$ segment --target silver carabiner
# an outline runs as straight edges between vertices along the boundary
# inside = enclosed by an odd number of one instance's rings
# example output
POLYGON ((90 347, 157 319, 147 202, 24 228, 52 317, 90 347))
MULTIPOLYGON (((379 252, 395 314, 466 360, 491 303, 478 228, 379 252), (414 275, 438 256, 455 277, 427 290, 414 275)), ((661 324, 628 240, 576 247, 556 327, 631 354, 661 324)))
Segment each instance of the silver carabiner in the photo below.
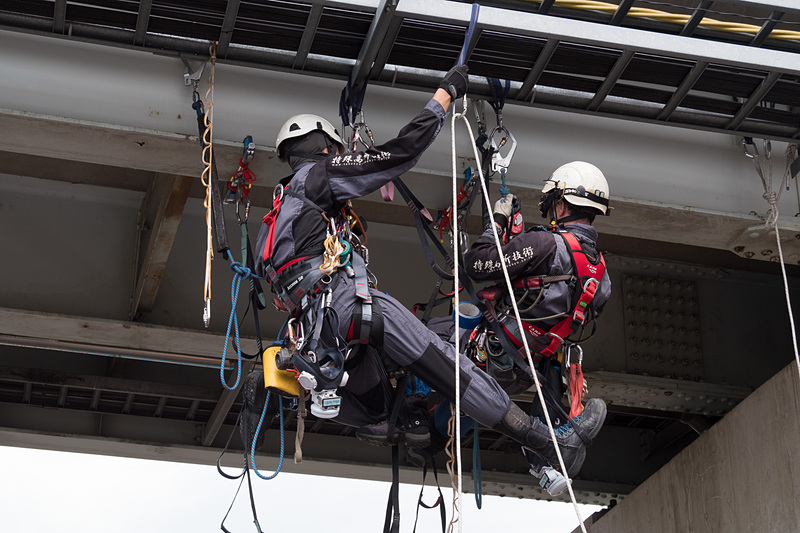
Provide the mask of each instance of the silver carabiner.
POLYGON ((582 364, 583 356, 583 350, 579 345, 575 344, 567 344, 566 348, 565 359, 565 369, 569 369, 571 362, 571 355, 572 349, 576 349, 578 352, 578 357, 577 364, 580 365, 582 364))
POLYGON ((282 200, 284 195, 284 187, 282 184, 278 184, 275 188, 273 192, 273 202, 277 199, 282 200))
POLYGON ((245 223, 248 221, 250 209, 250 200, 241 194, 240 193, 236 203, 236 208, 235 212, 237 220, 240 224, 245 223), (241 217, 240 212, 240 205, 244 205, 244 218, 241 217))
POLYGON ((491 168, 494 173, 508 168, 515 152, 517 146, 517 142, 515 138, 507 128, 499 126, 493 129, 489 137, 490 142, 493 149, 492 162, 491 168), (501 155, 501 150, 509 139, 512 145, 505 156, 501 155), (498 131, 502 131, 504 135, 499 145, 495 143, 494 137, 498 131))
POLYGON ((742 148, 745 156, 751 159, 756 159, 759 155, 758 150, 752 138, 748 137, 742 137, 742 148), (752 152, 751 154, 747 147, 752 147, 752 152))

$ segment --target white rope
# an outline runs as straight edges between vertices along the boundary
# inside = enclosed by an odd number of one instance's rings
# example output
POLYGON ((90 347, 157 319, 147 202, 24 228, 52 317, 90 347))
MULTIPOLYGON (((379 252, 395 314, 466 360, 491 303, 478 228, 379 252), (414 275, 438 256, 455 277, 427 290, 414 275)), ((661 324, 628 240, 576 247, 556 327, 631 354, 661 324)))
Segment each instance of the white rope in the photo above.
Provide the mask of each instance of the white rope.
POLYGON ((770 206, 765 221, 766 230, 773 229, 775 233, 783 281, 794 351, 795 363, 800 378, 800 358, 789 289, 778 225, 779 212, 777 203, 791 174, 791 164, 798 155, 798 148, 796 144, 790 144, 786 150, 786 168, 781 185, 777 194, 772 188, 772 163, 770 157, 770 147, 769 140, 764 140, 764 155, 762 160, 757 155, 754 156, 745 151, 746 155, 752 159, 765 191, 763 196, 770 206))
MULTIPOLYGON (((461 505, 461 497, 463 492, 462 479, 461 445, 460 372, 459 295, 460 286, 459 269, 459 239, 457 223, 453 222, 454 300, 455 327, 454 331, 455 361, 455 409, 452 415, 455 419, 454 428, 456 464, 457 477, 454 489, 453 510, 451 521, 448 528, 448 532, 452 532, 454 522, 458 521, 458 532, 462 532, 461 505)), ((452 185, 452 214, 457 213, 457 163, 455 143, 455 122, 457 117, 463 116, 453 112, 451 120, 451 147, 453 176, 452 185)), ((451 484, 453 481, 453 476, 451 472, 451 484)), ((466 112, 466 96, 464 106, 466 112)), ((452 107, 455 111, 455 102, 452 107)))
MULTIPOLYGON (((553 445, 562 471, 567 476, 567 470, 557 442, 552 422, 545 404, 541 387, 536 373, 527 339, 523 333, 521 338, 526 354, 529 366, 533 374, 534 381, 553 445)), ((453 160, 455 161, 455 118, 462 118, 467 128, 476 161, 480 160, 473 132, 466 116, 466 98, 464 98, 464 112, 453 115, 452 140, 453 160)), ((513 294, 513 289, 502 250, 502 245, 499 238, 495 224, 491 223, 495 243, 509 294, 513 294)), ((587 533, 583 521, 571 484, 569 481, 567 487, 582 532, 587 533)), ((485 182, 481 165, 477 165, 484 199, 490 214, 493 210, 489 198, 489 194, 485 182)), ((520 332, 524 332, 519 310, 515 298, 511 298, 517 324, 520 332)), ((456 293, 458 289, 456 285, 456 293)))

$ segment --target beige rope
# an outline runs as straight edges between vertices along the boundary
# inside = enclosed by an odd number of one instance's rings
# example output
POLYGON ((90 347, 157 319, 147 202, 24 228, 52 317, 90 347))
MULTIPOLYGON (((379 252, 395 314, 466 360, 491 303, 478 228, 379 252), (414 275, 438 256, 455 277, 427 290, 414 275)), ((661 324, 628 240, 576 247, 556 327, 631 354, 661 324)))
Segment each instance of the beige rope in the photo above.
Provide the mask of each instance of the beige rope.
POLYGON ((206 110, 204 118, 205 129, 203 135, 204 146, 202 156, 204 167, 201 177, 202 183, 206 189, 206 195, 203 203, 206 212, 207 242, 204 287, 204 319, 205 327, 209 326, 211 314, 211 264, 214 255, 212 230, 211 187, 217 185, 212 182, 213 144, 213 106, 215 55, 216 43, 211 43, 209 50, 210 54, 209 62, 211 66, 208 81, 209 86, 206 92, 206 110))

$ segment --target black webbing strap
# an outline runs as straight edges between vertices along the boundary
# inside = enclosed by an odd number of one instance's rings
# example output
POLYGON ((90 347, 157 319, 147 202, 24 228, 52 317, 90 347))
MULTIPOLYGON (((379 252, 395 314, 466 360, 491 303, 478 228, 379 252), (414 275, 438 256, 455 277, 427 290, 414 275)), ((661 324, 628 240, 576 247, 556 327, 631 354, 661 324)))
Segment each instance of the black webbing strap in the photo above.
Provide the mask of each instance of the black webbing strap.
POLYGON ((244 454, 244 466, 242 472, 235 476, 226 473, 222 470, 220 462, 227 449, 230 444, 233 435, 236 431, 236 429, 242 422, 242 411, 239 416, 221 454, 218 458, 216 464, 218 472, 224 477, 228 479, 241 479, 240 483, 228 509, 220 525, 221 530, 226 533, 232 533, 223 525, 232 509, 245 478, 247 479, 250 498, 251 507, 255 523, 258 533, 262 533, 258 520, 256 507, 253 493, 250 473, 247 460, 248 456, 246 452, 244 454))
MULTIPOLYGON (((221 253, 226 260, 229 258, 229 249, 221 196, 219 189, 219 179, 217 171, 215 157, 211 151, 210 172, 211 207, 212 211, 217 240, 217 251, 221 253)), ((197 111, 197 117, 200 145, 205 150, 206 144, 204 137, 205 128, 204 115, 197 111)))
MULTIPOLYGON (((241 318, 242 323, 251 308, 253 312, 255 332, 256 336, 257 350, 254 354, 247 354, 237 345, 235 336, 231 336, 231 343, 234 349, 244 358, 250 360, 254 359, 263 353, 263 344, 258 313, 258 310, 266 308, 266 299, 262 288, 259 279, 251 276, 248 279, 250 285, 249 300, 248 306, 241 318)), ((242 254, 245 265, 251 272, 255 271, 253 255, 245 220, 241 223, 242 233, 242 254)))
POLYGON ((436 248, 445 260, 451 272, 453 271, 455 266, 453 261, 442 244, 430 228, 423 219, 421 212, 424 207, 408 188, 400 178, 395 178, 393 182, 398 191, 406 202, 413 214, 416 228, 426 257, 431 267, 437 275, 447 280, 453 280, 454 276, 446 271, 436 263, 428 241, 428 239, 433 242, 436 248))
POLYGON ((284 190, 283 194, 286 196, 290 196, 298 199, 302 201, 307 205, 311 207, 317 211, 321 214, 325 215, 325 210, 309 199, 303 195, 296 193, 292 191, 284 190))
POLYGON ((363 302, 356 306, 351 325, 352 337, 347 339, 349 346, 355 347, 359 350, 371 344, 379 354, 383 354, 384 324, 384 319, 382 309, 377 299, 373 299, 371 303, 363 302), (363 312, 368 306, 369 312, 368 317, 363 312), (368 318, 369 322, 364 319, 368 318))
POLYGON ((446 529, 446 511, 443 496, 438 479, 438 475, 436 466, 435 457, 431 457, 423 466, 423 471, 420 494, 418 499, 414 527, 412 533, 416 533, 417 524, 419 516, 419 511, 420 507, 427 509, 433 509, 439 506, 442 529, 442 533, 445 533, 446 529), (438 499, 431 505, 426 504, 423 500, 423 494, 427 472, 428 465, 430 462, 438 493, 438 499))
MULTIPOLYGON (((255 272, 255 262, 246 221, 241 222, 242 238, 242 256, 246 262, 245 265, 251 272, 255 272)), ((266 298, 259 278, 252 276, 247 279, 249 280, 251 291, 255 291, 256 295, 253 304, 259 309, 265 309, 267 305, 266 298)))
POLYGON ((240 478, 244 475, 244 471, 247 467, 247 462, 245 456, 245 468, 239 474, 235 476, 228 474, 222 470, 221 465, 221 460, 224 455, 227 451, 233 436, 242 419, 242 411, 240 411, 239 415, 235 424, 222 451, 219 456, 217 460, 216 465, 218 472, 224 477, 231 480, 240 478))
POLYGON ((443 282, 443 278, 439 276, 429 299, 425 306, 423 313, 423 316, 421 320, 423 324, 427 324, 433 310, 439 303, 442 303, 440 299, 437 298, 443 282))
POLYGON ((392 445, 392 481, 387 505, 384 528, 384 533, 399 533, 400 521, 399 498, 399 449, 396 443, 392 445))
POLYGON ((394 440, 394 431, 396 427, 399 413, 404 401, 409 380, 409 374, 406 373, 397 380, 396 390, 393 407, 388 420, 387 421, 387 438, 388 442, 394 445, 397 444, 394 440))
POLYGON ((344 87, 340 97, 339 112, 342 122, 346 127, 354 124, 358 114, 361 110, 367 86, 366 80, 357 93, 353 93, 352 88, 349 82, 344 87))
POLYGON ((259 303, 258 296, 255 290, 250 290, 248 305, 240 321, 240 327, 243 322, 247 314, 252 307, 253 312, 257 349, 255 353, 249 354, 240 349, 240 345, 237 345, 235 336, 231 336, 231 345, 244 359, 251 360, 255 359, 263 353, 263 344, 258 313, 258 307, 259 303))
POLYGON ((507 96, 510 90, 510 80, 505 80, 505 84, 499 79, 486 76, 486 79, 489 85, 492 94, 492 98, 489 102, 496 114, 501 117, 502 115, 502 110, 507 96))
POLYGON ((399 533, 400 520, 399 499, 399 453, 398 444, 394 439, 394 432, 396 427, 400 409, 403 404, 409 379, 409 375, 407 373, 398 379, 393 407, 389 418, 387 421, 387 442, 391 443, 392 447, 392 481, 387 505, 384 528, 384 533, 399 533))
MULTIPOLYGON (((251 507, 253 514, 253 520, 258 533, 263 533, 258 520, 252 487, 250 472, 246 465, 245 469, 246 477, 248 484, 248 488, 250 499, 251 507)), ((232 533, 223 525, 228 516, 232 508, 242 484, 241 481, 233 500, 220 526, 221 530, 226 533, 232 533)), ((244 481, 243 477, 242 481, 244 481)))

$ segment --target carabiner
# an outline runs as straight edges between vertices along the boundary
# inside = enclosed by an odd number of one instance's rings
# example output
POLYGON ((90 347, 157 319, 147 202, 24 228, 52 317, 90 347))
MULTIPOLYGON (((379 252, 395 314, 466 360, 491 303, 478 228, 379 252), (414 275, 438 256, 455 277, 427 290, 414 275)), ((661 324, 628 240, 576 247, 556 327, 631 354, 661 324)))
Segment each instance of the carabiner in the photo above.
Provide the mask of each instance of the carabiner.
POLYGON ((495 172, 508 168, 517 146, 517 142, 515 138, 507 128, 500 126, 494 128, 489 136, 490 143, 493 149, 492 162, 492 171, 495 172), (511 142, 511 147, 505 156, 502 155, 500 149, 506 144, 509 139, 511 142), (494 137, 498 131, 502 131, 504 135, 498 146, 495 142, 494 137))
POLYGON ((583 358, 583 353, 582 349, 579 345, 569 343, 566 347, 565 360, 565 364, 564 368, 569 369, 571 362, 570 363, 571 357, 571 352, 574 347, 578 352, 578 357, 577 364, 581 365, 583 358))
POLYGON ((759 155, 758 150, 752 138, 753 137, 743 137, 742 142, 742 148, 745 156, 752 159, 756 159, 759 155), (753 154, 748 151, 748 147, 752 147, 753 154))
POLYGON ((246 223, 248 221, 250 209, 250 200, 242 194, 239 194, 236 203, 236 216, 239 223, 240 224, 246 223), (240 205, 244 205, 244 219, 240 215, 240 205))
POLYGON ((294 351, 298 350, 302 346, 304 339, 304 328, 302 322, 294 318, 290 318, 288 324, 287 323, 288 336, 290 343, 290 349, 294 351), (297 335, 295 335, 293 325, 293 324, 297 320, 297 335))

